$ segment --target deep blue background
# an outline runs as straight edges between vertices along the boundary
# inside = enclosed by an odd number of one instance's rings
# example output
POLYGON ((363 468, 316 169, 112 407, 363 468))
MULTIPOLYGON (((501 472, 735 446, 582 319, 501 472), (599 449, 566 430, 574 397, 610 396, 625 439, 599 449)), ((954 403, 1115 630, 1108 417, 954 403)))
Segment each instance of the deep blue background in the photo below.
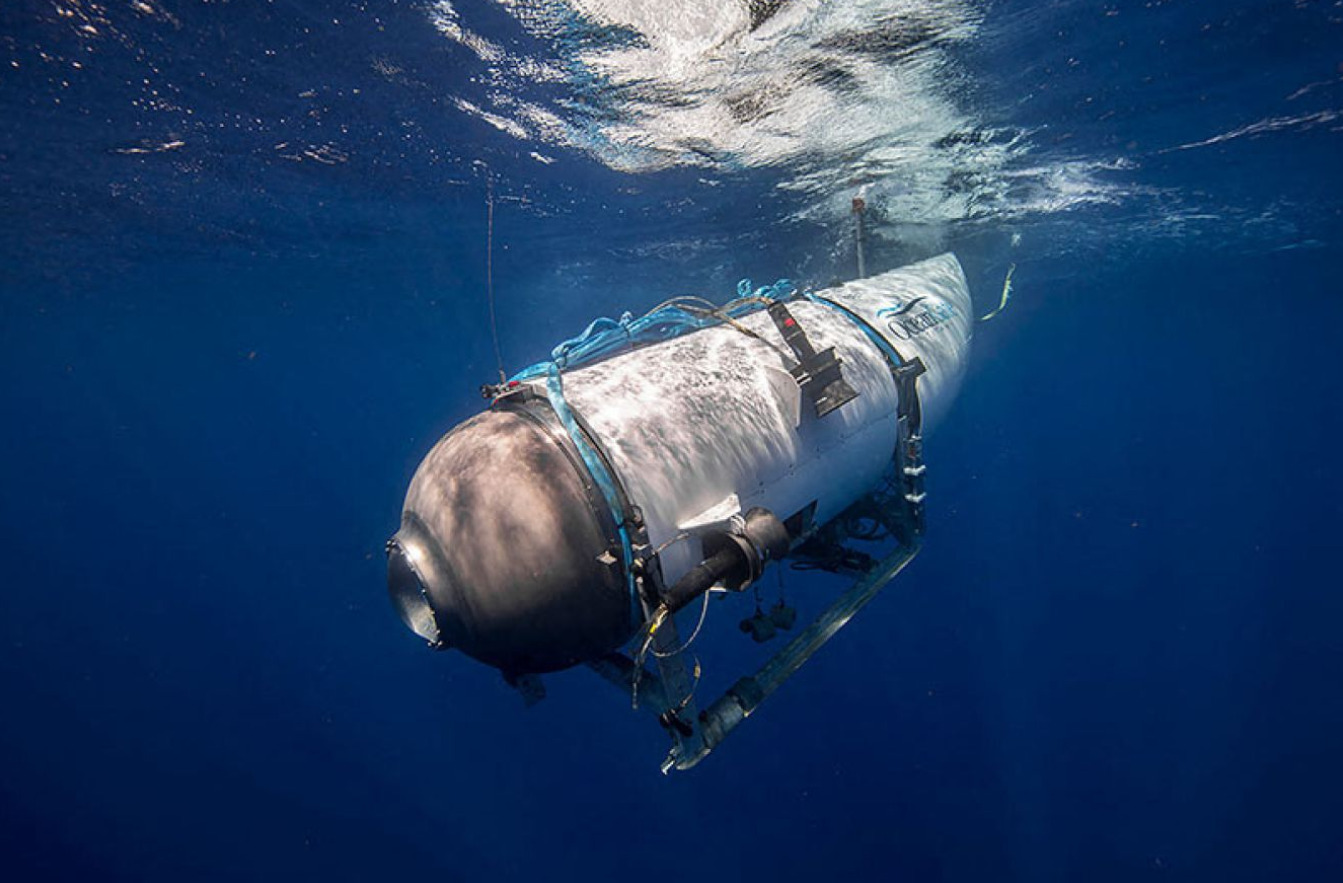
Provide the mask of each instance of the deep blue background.
MULTIPOLYGON (((1041 161, 1127 154, 1129 197, 1112 205, 954 225, 945 238, 964 258, 978 304, 992 307, 1008 260, 1018 263, 1014 304, 980 327, 964 391, 930 441, 930 540, 916 564, 702 767, 663 779, 664 736, 611 689, 581 670, 549 679, 550 698, 528 711, 494 673, 459 656, 428 654, 385 602, 382 548, 417 460, 440 434, 481 407, 474 389, 495 370, 483 299, 485 160, 497 182, 496 277, 505 360, 521 366, 591 318, 688 290, 726 298, 740 277, 843 276, 848 258, 822 223, 773 223, 788 207, 766 173, 738 172, 697 188, 702 171, 623 177, 575 154, 543 167, 489 126, 453 116, 430 87, 356 100, 379 83, 349 61, 389 52, 425 82, 449 80, 455 65, 414 5, 281 4, 260 15, 190 4, 172 8, 178 26, 131 18, 78 77, 40 57, 83 58, 84 47, 43 3, 0 17, 10 67, 1 75, 0 464, 0 862, 8 879, 303 879, 604 880, 691 873, 703 879, 1116 880, 1329 880, 1343 872, 1343 608, 1336 565, 1343 515, 1340 236, 1339 27, 1329 4, 1239 4, 1210 20, 1181 5, 1042 6, 1029 12, 990 5, 983 44, 964 59, 984 101, 1036 133, 1041 161), (142 65, 129 43, 149 51, 199 120, 253 110, 265 123, 179 128, 129 104, 142 65), (351 160, 338 166, 270 160, 275 141, 329 142, 318 121, 280 107, 300 88, 323 89, 351 160), (1255 121, 1326 114, 1189 151, 1173 149, 1255 121), (116 152, 181 136, 187 146, 158 154, 116 152), (409 118, 419 135, 388 147, 409 118)), ((707 665, 741 656, 737 606, 713 617, 699 652, 707 665)), ((789 577, 788 592, 804 607, 834 584, 789 577)), ((869 259, 881 269, 910 255, 887 241, 869 259)), ((495 8, 462 3, 487 28, 495 8)))

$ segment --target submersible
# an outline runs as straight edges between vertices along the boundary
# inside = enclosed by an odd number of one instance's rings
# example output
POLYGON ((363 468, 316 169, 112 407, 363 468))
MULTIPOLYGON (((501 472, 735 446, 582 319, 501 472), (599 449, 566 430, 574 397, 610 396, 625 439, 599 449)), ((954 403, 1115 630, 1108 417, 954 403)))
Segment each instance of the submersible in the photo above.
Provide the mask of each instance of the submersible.
POLYGON ((814 292, 782 285, 750 290, 723 307, 680 298, 639 319, 600 320, 541 363, 486 391, 490 407, 448 432, 425 457, 410 483, 398 531, 388 543, 390 596, 403 621, 434 648, 458 650, 496 669, 533 699, 541 695, 538 675, 584 664, 642 696, 674 741, 664 769, 695 764, 877 592, 917 551, 923 527, 923 434, 946 411, 962 380, 971 334, 970 298, 964 274, 955 256, 948 253, 899 269, 814 292), (704 711, 696 711, 689 668, 680 655, 674 615, 709 591, 740 591, 783 558, 851 576, 855 584, 754 675, 743 678, 704 711), (896 549, 882 560, 854 548, 851 540, 888 536, 896 549))

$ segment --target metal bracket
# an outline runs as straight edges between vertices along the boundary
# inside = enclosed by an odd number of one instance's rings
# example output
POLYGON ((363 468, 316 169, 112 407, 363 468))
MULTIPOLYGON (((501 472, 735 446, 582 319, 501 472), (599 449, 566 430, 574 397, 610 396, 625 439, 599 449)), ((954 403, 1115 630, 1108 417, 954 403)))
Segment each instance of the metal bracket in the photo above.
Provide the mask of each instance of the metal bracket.
POLYGON ((818 353, 784 303, 774 300, 767 310, 777 329, 799 363, 788 370, 803 393, 812 403, 818 418, 823 417, 855 398, 859 394, 843 379, 840 361, 832 346, 818 353))
POLYGON ((654 656, 656 673, 642 666, 640 662, 620 653, 610 653, 588 662, 587 666, 625 693, 634 697, 635 707, 650 711, 672 738, 672 746, 662 765, 664 774, 685 759, 705 753, 696 705, 693 698, 694 680, 681 653, 674 652, 681 644, 673 618, 669 616, 654 633, 652 647, 658 651, 654 656))
POLYGON ((698 725, 696 704, 693 697, 694 681, 682 654, 675 651, 682 646, 673 618, 669 616, 654 635, 653 647, 656 651, 654 658, 663 692, 659 721, 671 736, 673 744, 660 769, 666 774, 674 765, 679 769, 685 758, 695 756, 705 751, 702 731, 698 725), (676 722, 683 726, 669 725, 676 722))

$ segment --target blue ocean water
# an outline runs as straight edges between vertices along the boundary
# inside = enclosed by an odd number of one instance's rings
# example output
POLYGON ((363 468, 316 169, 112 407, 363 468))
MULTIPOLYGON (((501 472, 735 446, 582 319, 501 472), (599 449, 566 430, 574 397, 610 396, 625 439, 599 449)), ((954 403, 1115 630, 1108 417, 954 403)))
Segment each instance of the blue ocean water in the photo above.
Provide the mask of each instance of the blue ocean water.
MULTIPOLYGON (((917 0, 278 2, 19 0, 0 8, 0 511, 6 561, 0 600, 0 860, 6 879, 192 880, 293 879, 605 880, 689 875, 708 880, 1330 880, 1343 873, 1343 608, 1335 566, 1343 509, 1339 267, 1343 245, 1343 4, 917 0), (949 418, 929 439, 928 540, 916 563, 700 768, 663 777, 664 734, 610 687, 581 669, 548 679, 549 698, 528 710, 494 672, 459 655, 428 653, 387 604, 383 550, 414 467, 440 434, 483 407, 476 389, 497 374, 486 300, 487 202, 494 194, 493 276, 501 349, 509 370, 531 363, 590 320, 690 292, 726 301, 742 277, 823 285, 855 275, 854 196, 865 200, 867 265, 877 271, 950 249, 962 258, 980 312, 992 310, 1014 265, 1010 306, 977 328, 968 376, 949 418)), ((730 682, 746 653, 741 602, 711 617, 700 650, 707 676, 730 682)), ((834 582, 789 574, 788 596, 813 612, 834 582)))

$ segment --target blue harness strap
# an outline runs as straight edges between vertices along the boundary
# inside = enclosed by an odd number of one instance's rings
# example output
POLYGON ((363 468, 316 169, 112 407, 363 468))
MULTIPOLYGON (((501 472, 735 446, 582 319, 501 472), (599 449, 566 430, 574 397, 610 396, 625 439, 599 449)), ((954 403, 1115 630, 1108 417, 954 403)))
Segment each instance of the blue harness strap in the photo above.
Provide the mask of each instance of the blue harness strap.
POLYGON ((808 292, 803 295, 807 300, 832 309, 849 319, 864 333, 883 354, 894 372, 906 362, 890 342, 878 332, 863 318, 843 305, 808 292))
POLYGON ((623 495, 603 458, 594 448, 578 422, 564 395, 559 365, 551 362, 546 375, 546 392, 548 401, 579 453, 590 475, 608 506, 620 539, 623 570, 630 598, 633 619, 637 621, 641 616, 641 607, 633 567, 634 555, 627 525, 628 517, 623 495))

